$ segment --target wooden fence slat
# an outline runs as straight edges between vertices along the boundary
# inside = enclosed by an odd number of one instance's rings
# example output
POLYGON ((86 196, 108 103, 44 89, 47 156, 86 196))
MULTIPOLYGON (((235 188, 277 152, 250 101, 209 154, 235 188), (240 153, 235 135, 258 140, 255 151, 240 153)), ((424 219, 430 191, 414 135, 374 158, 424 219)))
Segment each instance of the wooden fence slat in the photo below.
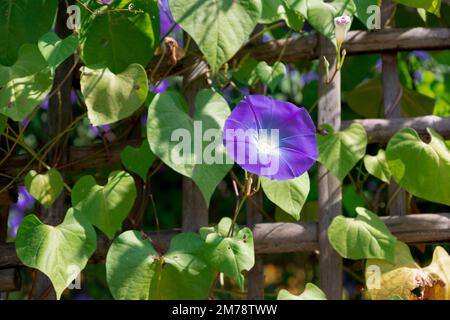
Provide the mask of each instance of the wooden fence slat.
MULTIPOLYGON (((248 286, 247 298, 250 300, 264 300, 264 263, 262 255, 255 255, 255 264, 253 268, 249 271, 247 276, 248 286)), ((257 206, 262 207, 263 203, 262 198, 263 196, 261 190, 252 197, 252 199, 255 203, 254 205, 250 200, 247 204, 247 223, 249 227, 253 230, 255 225, 262 222, 263 218, 259 211, 258 212, 257 206)))
MULTIPOLYGON (((450 49, 450 28, 419 28, 412 28, 384 29, 373 31, 363 31, 361 30, 349 32, 343 47, 347 50, 347 55, 355 55, 418 50, 445 50, 450 49)), ((274 63, 279 59, 281 50, 285 50, 284 51, 281 61, 285 63, 294 63, 303 60, 314 60, 319 57, 318 48, 318 34, 312 34, 292 39, 273 40, 266 43, 255 45, 253 43, 244 47, 236 54, 231 63, 237 62, 248 56, 250 56, 260 61, 265 61, 270 64, 274 63)), ((183 62, 180 63, 173 67, 168 60, 159 67, 155 75, 155 79, 159 79, 164 76, 178 74, 183 71, 183 62)), ((148 65, 148 69, 151 70, 158 64, 159 57, 155 57, 148 65)))
MULTIPOLYGON (((322 165, 319 168, 318 184, 319 194, 319 248, 320 287, 326 294, 329 299, 341 299, 342 289, 342 258, 334 251, 329 242, 327 232, 329 225, 335 216, 342 214, 342 208, 341 199, 342 187, 340 181, 322 165)), ((327 123, 337 130, 340 130, 341 120, 341 99, 340 72, 334 73, 336 69, 336 53, 333 45, 324 37, 320 37, 319 56, 326 58, 330 65, 329 74, 333 77, 330 83, 327 83, 326 69, 324 59, 320 58, 319 76, 320 75, 319 85, 318 124, 322 124, 327 123)))
MULTIPOLYGON (((256 255, 296 252, 307 252, 319 250, 318 235, 318 222, 300 222, 298 223, 259 223, 254 226, 253 231, 254 235, 255 251, 256 255)), ((382 217, 381 218, 390 230, 399 240, 409 244, 450 242, 450 213, 423 213, 421 214, 413 214, 382 217)), ((21 267, 22 265, 16 254, 14 243, 8 243, 6 244, 0 244, 0 270, 10 268, 21 267)), ((99 263, 104 262, 110 243, 103 235, 98 237, 97 249, 89 263, 99 263)), ((166 250, 172 237, 181 232, 181 229, 161 230, 158 246, 166 250)), ((149 234, 155 241, 157 236, 155 232, 149 234)))
MULTIPOLYGON (((183 176, 182 189, 182 204, 183 212, 182 225, 183 231, 188 231, 197 232, 200 227, 208 225, 208 210, 203 197, 199 189, 192 179, 183 176)), ((208 78, 208 65, 200 58, 194 55, 188 55, 184 62, 186 66, 190 66, 183 75, 183 93, 189 107, 189 112, 192 117, 195 111, 195 99, 199 90, 209 87, 208 78)), ((196 45, 192 40, 189 49, 190 51, 198 49, 196 45)))
MULTIPOLYGON (((381 55, 382 63, 383 94, 384 98, 384 114, 386 119, 400 118, 401 116, 400 103, 402 95, 402 88, 398 74, 397 61, 397 52, 392 53, 385 53, 381 55)), ((401 189, 392 177, 388 189, 388 194, 389 198, 395 197, 390 208, 388 208, 389 212, 395 213, 398 212, 407 213, 406 193, 405 190, 401 189)), ((381 24, 384 29, 389 29, 393 27, 393 19, 396 9, 396 5, 390 0, 383 0, 381 7, 381 24)))

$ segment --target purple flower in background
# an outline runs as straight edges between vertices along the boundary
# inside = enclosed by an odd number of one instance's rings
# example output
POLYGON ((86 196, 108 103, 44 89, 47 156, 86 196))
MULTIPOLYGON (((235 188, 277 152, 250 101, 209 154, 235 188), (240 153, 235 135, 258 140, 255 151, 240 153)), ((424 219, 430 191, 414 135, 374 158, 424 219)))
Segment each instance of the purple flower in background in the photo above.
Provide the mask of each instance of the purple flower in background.
POLYGON ((113 0, 97 0, 98 3, 102 5, 110 5, 115 1, 113 0))
POLYGON ((12 237, 16 236, 18 228, 22 221, 27 210, 32 207, 35 203, 35 199, 30 195, 24 186, 18 186, 18 199, 17 203, 11 206, 11 210, 9 216, 8 223, 10 227, 10 232, 12 237))
POLYGON ((149 91, 154 92, 152 93, 158 94, 164 92, 168 89, 170 83, 167 79, 162 81, 157 85, 156 89, 153 85, 149 85, 149 91))
MULTIPOLYGON (((168 0, 159 0, 158 3, 159 8, 160 12, 160 30, 161 38, 165 36, 171 29, 174 24, 174 20, 170 10, 170 6, 169 5, 168 0)), ((178 25, 175 25, 173 32, 177 32, 181 30, 178 25)))
POLYGON ((417 83, 421 83, 422 81, 422 72, 420 71, 415 71, 414 74, 414 81, 417 83))
POLYGON ((427 52, 423 51, 420 51, 416 50, 418 51, 412 51, 409 55, 409 57, 415 56, 416 57, 421 61, 423 62, 431 58, 431 57, 427 52))
POLYGON ((90 125, 91 130, 97 138, 101 136, 99 128, 100 128, 106 133, 110 131, 111 129, 111 127, 109 125, 95 126, 90 125))
POLYGON ((286 180, 298 177, 310 169, 317 159, 318 153, 316 138, 316 128, 310 116, 305 108, 300 108, 288 102, 278 101, 266 96, 250 95, 240 102, 225 122, 223 138, 228 155, 233 159, 244 169, 252 173, 275 180, 286 180))
POLYGON ((315 81, 319 80, 319 75, 316 73, 311 72, 311 73, 304 74, 302 77, 303 81, 305 84, 305 85, 313 81, 315 81))

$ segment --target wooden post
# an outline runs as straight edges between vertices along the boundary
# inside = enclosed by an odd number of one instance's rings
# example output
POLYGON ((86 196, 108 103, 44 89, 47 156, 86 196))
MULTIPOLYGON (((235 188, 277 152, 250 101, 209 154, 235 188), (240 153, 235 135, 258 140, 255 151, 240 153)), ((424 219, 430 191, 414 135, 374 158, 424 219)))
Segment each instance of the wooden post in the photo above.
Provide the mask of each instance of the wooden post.
MULTIPOLYGON (((49 100, 48 119, 48 131, 49 139, 52 139, 69 126, 72 120, 72 110, 71 99, 72 81, 73 75, 68 75, 76 62, 73 55, 68 58, 56 69, 52 91, 60 85, 58 92, 49 100)), ((63 221, 65 214, 65 197, 64 190, 49 209, 43 209, 41 212, 41 218, 46 224, 57 225, 63 221)), ((56 167, 67 162, 68 157, 67 136, 63 136, 60 140, 53 148, 46 160, 51 167, 56 167)), ((34 299, 55 299, 56 297, 50 281, 44 274, 38 272, 35 279, 36 284, 32 295, 34 299)), ((58 10, 56 22, 55 31, 60 38, 65 38, 73 33, 67 28, 66 24, 67 18, 66 7, 66 1, 60 0, 58 6, 58 10)), ((74 1, 69 1, 69 5, 74 3, 74 1)))
MULTIPOLYGON (((248 300, 264 300, 264 264, 262 255, 255 255, 255 263, 254 267, 250 270, 247 276, 248 282, 248 289, 247 296, 248 300)), ((258 210, 256 206, 263 207, 263 196, 261 190, 252 197, 247 204, 247 225, 253 230, 255 225, 262 222, 262 216, 258 210), (254 202, 253 204, 252 199, 254 202)))
MULTIPOLYGON (((208 210, 203 197, 199 189, 192 179, 183 177, 182 189, 183 193, 182 204, 183 211, 182 226, 183 231, 188 231, 197 232, 200 227, 208 225, 208 210)), ((183 63, 186 67, 189 66, 185 73, 183 75, 183 93, 189 107, 189 112, 191 116, 194 114, 195 108, 195 99, 197 94, 201 89, 209 87, 208 76, 209 69, 207 63, 197 56, 188 54, 183 63)), ((197 47, 195 43, 192 40, 187 52, 194 51, 197 47)))
MULTIPOLYGON (((326 294, 328 299, 341 299, 342 291, 342 258, 334 251, 329 242, 327 232, 329 226, 334 217, 339 216, 342 212, 342 186, 340 181, 322 165, 319 168, 319 179, 318 183, 319 195, 319 233, 318 237, 320 254, 319 258, 320 268, 320 287, 326 294)), ((340 130, 341 122, 341 101, 340 72, 337 72, 331 82, 327 83, 326 69, 324 58, 325 56, 330 65, 330 77, 332 77, 336 68, 336 50, 329 40, 320 35, 319 40, 320 71, 318 114, 318 124, 329 123, 335 130, 340 130)))
MULTIPOLYGON (((392 53, 386 53, 381 55, 382 59, 383 95, 384 95, 384 114, 386 119, 401 118, 401 111, 400 104, 402 93, 402 89, 398 74, 397 61, 397 52, 392 53)), ((407 210, 406 197, 406 192, 403 190, 398 190, 399 186, 395 183, 394 179, 391 179, 388 194, 390 198, 397 195, 388 211, 392 215, 399 215, 406 214, 407 210)), ((381 8, 381 24, 383 29, 388 29, 394 26, 394 17, 396 6, 391 0, 383 0, 381 8)))

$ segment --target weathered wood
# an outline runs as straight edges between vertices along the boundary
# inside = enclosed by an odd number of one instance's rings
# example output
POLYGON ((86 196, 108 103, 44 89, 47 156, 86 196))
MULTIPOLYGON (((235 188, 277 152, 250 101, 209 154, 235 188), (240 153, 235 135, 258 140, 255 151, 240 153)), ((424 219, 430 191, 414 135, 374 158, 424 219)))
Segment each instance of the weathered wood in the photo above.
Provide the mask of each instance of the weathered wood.
MULTIPOLYGON (((200 190, 191 178, 183 177, 182 188, 182 206, 183 210, 182 227, 184 231, 191 231, 196 232, 200 227, 208 225, 208 209, 202 194, 200 190)), ((197 94, 200 90, 209 87, 208 77, 209 67, 205 61, 194 55, 188 55, 184 60, 183 65, 185 66, 186 70, 183 75, 183 94, 189 106, 189 112, 192 117, 195 111, 195 101, 197 94)), ((192 40, 189 50, 195 50, 198 48, 192 40)))
MULTIPOLYGON (((403 92, 398 73, 397 62, 397 52, 385 53, 381 55, 382 63, 382 70, 384 105, 384 114, 385 118, 390 119, 400 118, 401 116, 400 103, 403 92)), ((387 210, 392 213, 395 212, 407 213, 406 193, 392 178, 388 187, 388 195, 389 199, 393 198, 392 205, 387 210)), ((383 29, 391 29, 394 25, 394 17, 396 6, 391 0, 383 0, 381 7, 381 23, 383 29)))
MULTIPOLYGON (((247 279, 248 283, 247 294, 247 298, 250 300, 264 300, 264 263, 262 255, 255 255, 255 264, 253 268, 248 272, 247 279)), ((260 191, 252 197, 254 202, 249 201, 247 204, 247 224, 253 231, 256 224, 263 222, 263 218, 257 207, 258 206, 261 208, 263 205, 263 199, 262 192, 260 191)))
MULTIPOLYGON (((273 254, 293 252, 311 252, 319 250, 318 233, 318 222, 300 222, 298 223, 259 223, 255 225, 253 230, 254 236, 255 253, 259 255, 264 254, 273 254)), ((442 243, 450 241, 450 213, 425 213, 421 214, 415 214, 381 217, 391 232, 401 241, 409 244, 428 243, 442 243)), ((23 266, 16 254, 14 243, 8 243, 6 244, 0 244, 0 270, 5 269, 19 267, 23 266)), ((156 242, 157 236, 155 231, 149 234, 153 241, 155 246, 163 250, 167 250, 172 237, 181 232, 181 229, 167 230, 160 232, 160 240, 156 242)), ((110 242, 104 236, 99 236, 96 251, 90 260, 90 263, 100 263, 104 262, 110 245, 110 242)))
MULTIPOLYGON (((342 259, 335 251, 329 243, 327 232, 329 225, 334 218, 342 213, 342 183, 328 170, 320 164, 318 177, 319 203, 319 215, 318 234, 320 257, 319 255, 320 277, 320 286, 327 296, 328 299, 341 299, 342 295, 342 259)), ((340 72, 337 68, 336 52, 330 41, 324 37, 321 37, 319 48, 320 61, 319 74, 320 78, 319 82, 318 125, 326 123, 339 130, 341 123, 341 85, 340 72), (326 64, 323 57, 325 57, 329 64, 329 74, 332 79, 327 79, 326 64)))
POLYGON ((6 269, 0 270, 0 292, 9 292, 16 291, 20 290, 21 284, 21 280, 19 270, 15 268, 9 268, 11 269, 6 269))
MULTIPOLYGON (((421 27, 408 29, 400 28, 383 29, 374 31, 350 31, 343 46, 347 50, 347 55, 354 55, 403 51, 424 50, 443 50, 450 49, 450 28, 422 28, 421 27)), ((232 60, 231 65, 246 57, 250 56, 258 60, 273 63, 279 59, 281 50, 285 51, 280 60, 285 63, 291 63, 303 60, 314 60, 319 57, 318 48, 318 35, 315 33, 294 38, 277 40, 270 41, 262 44, 250 44, 241 49, 232 60)), ((155 80, 159 80, 163 77, 169 75, 178 74, 184 70, 182 61, 175 66, 171 65, 170 59, 166 59, 161 65, 155 73, 155 80)), ((156 58, 150 62, 148 68, 152 71, 159 61, 159 57, 156 58)))
POLYGON ((425 116, 423 117, 403 118, 387 119, 366 119, 347 121, 343 122, 341 128, 344 129, 354 122, 359 123, 364 126, 367 133, 369 143, 387 143, 393 135, 403 128, 412 128, 416 130, 420 136, 426 140, 429 139, 429 135, 426 129, 430 128, 437 132, 445 139, 450 139, 450 117, 425 116))

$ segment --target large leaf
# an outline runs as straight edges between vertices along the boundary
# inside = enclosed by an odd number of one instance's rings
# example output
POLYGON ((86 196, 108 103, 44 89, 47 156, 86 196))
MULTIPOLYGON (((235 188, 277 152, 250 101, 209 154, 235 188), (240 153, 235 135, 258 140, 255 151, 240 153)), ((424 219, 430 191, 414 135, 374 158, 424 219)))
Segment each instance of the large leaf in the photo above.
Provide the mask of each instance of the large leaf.
MULTIPOLYGON (((384 99, 381 78, 377 78, 365 82, 350 91, 347 97, 350 108, 357 113, 367 118, 384 118, 384 99)), ((405 117, 415 117, 429 115, 433 113, 435 103, 434 99, 410 89, 403 87, 403 93, 400 101, 401 115, 405 117)))
POLYGON ((94 229, 86 218, 72 209, 69 209, 62 224, 55 227, 43 224, 35 215, 30 215, 25 218, 21 224, 18 231, 16 241, 16 251, 19 258, 26 266, 37 269, 47 275, 52 282, 58 299, 64 290, 79 274, 85 267, 90 257, 94 252, 96 248, 96 234, 94 229))
POLYGON ((156 252, 150 241, 139 232, 135 231, 127 231, 120 235, 113 243, 108 252, 106 262, 107 280, 110 291, 115 299, 146 300, 154 300, 206 299, 212 284, 214 272, 210 270, 207 264, 196 254, 203 246, 203 242, 197 234, 189 233, 184 233, 176 236, 172 239, 170 248, 166 254, 162 255, 156 252))
POLYGON ((231 168, 233 163, 226 155, 222 142, 222 132, 223 126, 230 113, 228 104, 220 95, 210 90, 201 90, 196 97, 196 110, 192 119, 187 113, 187 105, 181 96, 175 92, 167 92, 157 95, 153 100, 149 108, 147 130, 147 135, 151 149, 163 162, 182 175, 192 178, 200 189, 207 204, 209 204, 210 199, 216 187, 231 168), (205 137, 210 133, 213 137, 205 137))
POLYGON ((364 158, 364 164, 366 169, 370 174, 387 183, 389 183, 391 178, 392 174, 389 168, 386 158, 386 154, 383 149, 379 149, 379 150, 376 156, 366 155, 364 158))
POLYGON ((280 290, 277 297, 277 300, 326 300, 326 296, 324 292, 318 287, 315 285, 311 283, 307 283, 303 292, 303 293, 297 296, 292 294, 288 291, 284 289, 280 290))
POLYGON ((294 179, 281 181, 273 180, 261 177, 261 185, 265 194, 270 200, 284 211, 290 215, 296 220, 300 220, 300 213, 309 193, 310 186, 309 176, 307 172, 299 177, 294 179))
POLYGON ((420 268, 415 262, 411 255, 410 251, 407 245, 399 241, 398 240, 395 251, 395 262, 391 263, 384 260, 372 259, 367 260, 365 274, 367 291, 366 294, 370 299, 377 300, 382 300, 389 299, 394 296, 398 296, 403 299, 407 299, 411 296, 411 291, 417 287, 415 280, 416 275, 420 272, 420 268))
MULTIPOLYGON (((159 37, 159 11, 156 1, 152 0, 136 0, 132 1, 136 10, 142 11, 138 13, 120 12, 114 12, 114 9, 119 9, 128 8, 130 0, 120 0, 103 9, 111 12, 98 15, 93 18, 86 10, 86 17, 83 21, 81 37, 82 49, 82 58, 87 66, 101 65, 106 67, 116 74, 123 72, 129 65, 134 63, 146 66, 151 59, 158 45, 159 37)), ((98 5, 92 2, 91 9, 98 9, 98 5)))
POLYGON ((53 23, 57 7, 57 0, 1 0, 0 5, 1 18, 0 21, 0 64, 5 65, 13 65, 17 59, 19 50, 21 46, 27 43, 36 43, 42 35, 49 31, 53 23))
POLYGON ((52 77, 47 64, 36 45, 27 44, 22 46, 19 52, 19 57, 15 64, 10 67, 5 67, 0 65, 0 113, 6 115, 16 121, 21 121, 33 111, 36 106, 43 101, 51 89, 52 83, 52 77))
POLYGON ((43 205, 48 209, 55 200, 56 200, 63 190, 64 186, 64 182, 62 177, 60 173, 55 169, 51 169, 44 174, 39 174, 33 170, 30 171, 25 178, 25 185, 29 193, 37 200, 43 205))
POLYGON ((223 64, 234 56, 251 34, 260 18, 262 9, 260 0, 212 0, 208 1, 202 0, 169 0, 170 7, 175 20, 192 37, 206 57, 211 67, 213 72, 217 72, 223 64))
POLYGON ((346 129, 337 133, 329 126, 324 126, 329 132, 325 135, 318 135, 317 138, 319 152, 318 161, 331 171, 336 177, 342 181, 359 160, 363 158, 365 154, 367 143, 367 135, 363 126, 354 122, 346 129))
POLYGON ((333 247, 342 257, 355 260, 362 259, 383 259, 391 262, 395 262, 395 248, 397 240, 390 232, 384 223, 377 215, 362 207, 356 208, 357 215, 356 218, 348 218, 341 216, 336 217, 332 222, 328 229, 328 235, 330 242, 333 247))
POLYGON ((95 126, 110 124, 131 116, 134 112, 142 106, 145 101, 148 94, 148 87, 147 76, 144 68, 138 64, 132 64, 124 71, 117 75, 113 73, 107 68, 95 69, 91 69, 87 67, 82 67, 81 84, 81 88, 88 110, 88 116, 91 123, 95 126))
POLYGON ((91 223, 107 235, 109 239, 113 238, 116 232, 122 230, 122 223, 128 215, 133 206, 136 196, 136 188, 133 177, 124 171, 114 171, 109 176, 106 186, 98 186, 93 176, 85 176, 78 180, 72 191, 72 206, 88 218, 91 223))
POLYGON ((128 146, 122 151, 121 156, 121 160, 125 168, 129 171, 135 173, 141 177, 144 182, 147 181, 147 176, 148 172, 154 161, 156 157, 151 151, 147 140, 144 140, 140 148, 135 148, 128 146))
POLYGON ((59 38, 54 32, 49 32, 40 38, 38 45, 39 49, 41 53, 44 57, 50 67, 54 70, 63 62, 70 56, 74 53, 78 46, 78 37, 74 35, 71 35, 63 39, 59 38))
POLYGON ((229 237, 228 235, 232 224, 231 218, 223 218, 216 227, 206 227, 200 229, 200 235, 205 241, 206 246, 203 252, 209 263, 215 271, 222 272, 232 279, 236 281, 237 284, 243 291, 244 287, 244 278, 242 271, 248 271, 254 266, 255 258, 252 231, 246 227, 241 230, 235 225, 229 237))
POLYGON ((410 128, 405 128, 392 137, 386 149, 386 156, 388 164, 394 178, 398 184, 412 194, 423 199, 448 205, 450 205, 450 152, 445 143, 444 139, 431 129, 427 129, 432 141, 428 143, 424 143, 415 130, 410 128))
POLYGON ((429 12, 434 14, 439 17, 440 15, 441 0, 394 0, 395 2, 408 6, 418 8, 422 8, 428 11, 429 12))

